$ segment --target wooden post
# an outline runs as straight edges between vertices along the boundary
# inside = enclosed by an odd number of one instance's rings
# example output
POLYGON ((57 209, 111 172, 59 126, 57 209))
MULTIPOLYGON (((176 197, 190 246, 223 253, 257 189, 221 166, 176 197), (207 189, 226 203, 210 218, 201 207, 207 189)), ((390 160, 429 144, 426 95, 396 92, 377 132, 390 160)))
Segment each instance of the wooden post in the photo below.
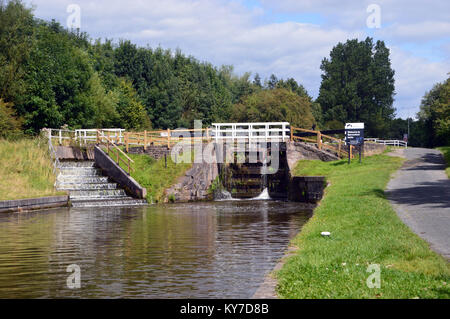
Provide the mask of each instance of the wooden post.
POLYGON ((146 151, 147 145, 147 132, 145 129, 144 134, 144 151, 146 151))
POLYGON ((167 135, 168 149, 170 149, 170 130, 168 127, 167 131, 167 135))
POLYGON ((352 145, 350 145, 350 158, 352 159, 353 158, 352 151, 352 145))
POLYGON ((126 132, 124 135, 124 139, 126 147, 126 151, 128 154, 129 150, 129 145, 128 134, 130 133, 126 132))
POLYGON ((290 126, 290 140, 293 141, 294 140, 293 137, 293 128, 294 127, 290 126))
POLYGON ((338 156, 341 157, 341 140, 339 140, 338 149, 338 156))
POLYGON ((317 133, 317 142, 318 148, 320 151, 322 147, 321 138, 321 133, 319 130, 317 133))

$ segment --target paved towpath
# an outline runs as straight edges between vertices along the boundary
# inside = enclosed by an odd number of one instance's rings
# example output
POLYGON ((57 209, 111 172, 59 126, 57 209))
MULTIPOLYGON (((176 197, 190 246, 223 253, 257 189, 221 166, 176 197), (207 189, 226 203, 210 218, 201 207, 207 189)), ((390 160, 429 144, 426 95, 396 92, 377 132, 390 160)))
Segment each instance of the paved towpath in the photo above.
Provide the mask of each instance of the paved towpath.
POLYGON ((445 173, 445 163, 442 155, 439 151, 431 149, 415 148, 409 148, 402 151, 393 152, 391 155, 399 155, 403 156, 407 159, 401 169, 397 171, 388 184, 386 194, 392 205, 404 223, 408 225, 413 231, 428 242, 431 248, 442 255, 448 260, 450 260, 450 181, 445 173))

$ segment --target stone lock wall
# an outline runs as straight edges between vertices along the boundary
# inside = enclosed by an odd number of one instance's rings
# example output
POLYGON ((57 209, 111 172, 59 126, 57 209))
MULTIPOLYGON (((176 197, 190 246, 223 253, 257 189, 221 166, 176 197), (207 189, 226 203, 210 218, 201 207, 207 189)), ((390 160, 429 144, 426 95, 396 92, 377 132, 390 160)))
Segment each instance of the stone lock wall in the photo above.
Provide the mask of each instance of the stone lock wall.
POLYGON ((288 199, 292 201, 302 202, 315 204, 320 201, 323 196, 326 185, 325 177, 321 176, 295 176, 291 178, 290 182, 288 195, 288 199))
POLYGON ((219 174, 218 166, 216 158, 216 152, 214 147, 211 155, 214 160, 211 164, 204 161, 201 163, 193 163, 191 168, 187 171, 184 176, 180 177, 175 185, 166 190, 165 202, 173 201, 178 202, 200 201, 205 200, 213 200, 213 194, 209 191, 212 184, 219 174))

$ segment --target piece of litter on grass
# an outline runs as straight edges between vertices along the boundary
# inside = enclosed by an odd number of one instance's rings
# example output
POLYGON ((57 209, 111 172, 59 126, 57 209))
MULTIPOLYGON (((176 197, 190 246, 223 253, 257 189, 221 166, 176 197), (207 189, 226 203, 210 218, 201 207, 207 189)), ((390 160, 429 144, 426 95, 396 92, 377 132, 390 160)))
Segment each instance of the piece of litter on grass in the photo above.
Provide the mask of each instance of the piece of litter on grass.
POLYGON ((320 235, 325 236, 329 236, 332 234, 329 232, 325 231, 320 233, 322 234, 320 235))

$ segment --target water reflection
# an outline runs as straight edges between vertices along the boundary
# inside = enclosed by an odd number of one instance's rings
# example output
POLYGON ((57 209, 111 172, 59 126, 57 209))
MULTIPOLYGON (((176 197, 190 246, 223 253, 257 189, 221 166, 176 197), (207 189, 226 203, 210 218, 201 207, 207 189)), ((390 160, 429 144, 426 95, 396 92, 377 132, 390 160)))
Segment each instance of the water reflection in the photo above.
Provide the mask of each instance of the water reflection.
POLYGON ((195 203, 134 208, 82 209, 62 209, 33 213, 0 215, 0 298, 96 297, 193 298, 227 297, 232 298, 250 298, 264 279, 264 274, 272 269, 286 247, 290 238, 295 235, 311 214, 294 203, 270 201, 230 201, 223 202, 195 203), (66 269, 69 264, 78 264, 81 268, 81 289, 72 290, 66 287, 67 274, 66 269))

